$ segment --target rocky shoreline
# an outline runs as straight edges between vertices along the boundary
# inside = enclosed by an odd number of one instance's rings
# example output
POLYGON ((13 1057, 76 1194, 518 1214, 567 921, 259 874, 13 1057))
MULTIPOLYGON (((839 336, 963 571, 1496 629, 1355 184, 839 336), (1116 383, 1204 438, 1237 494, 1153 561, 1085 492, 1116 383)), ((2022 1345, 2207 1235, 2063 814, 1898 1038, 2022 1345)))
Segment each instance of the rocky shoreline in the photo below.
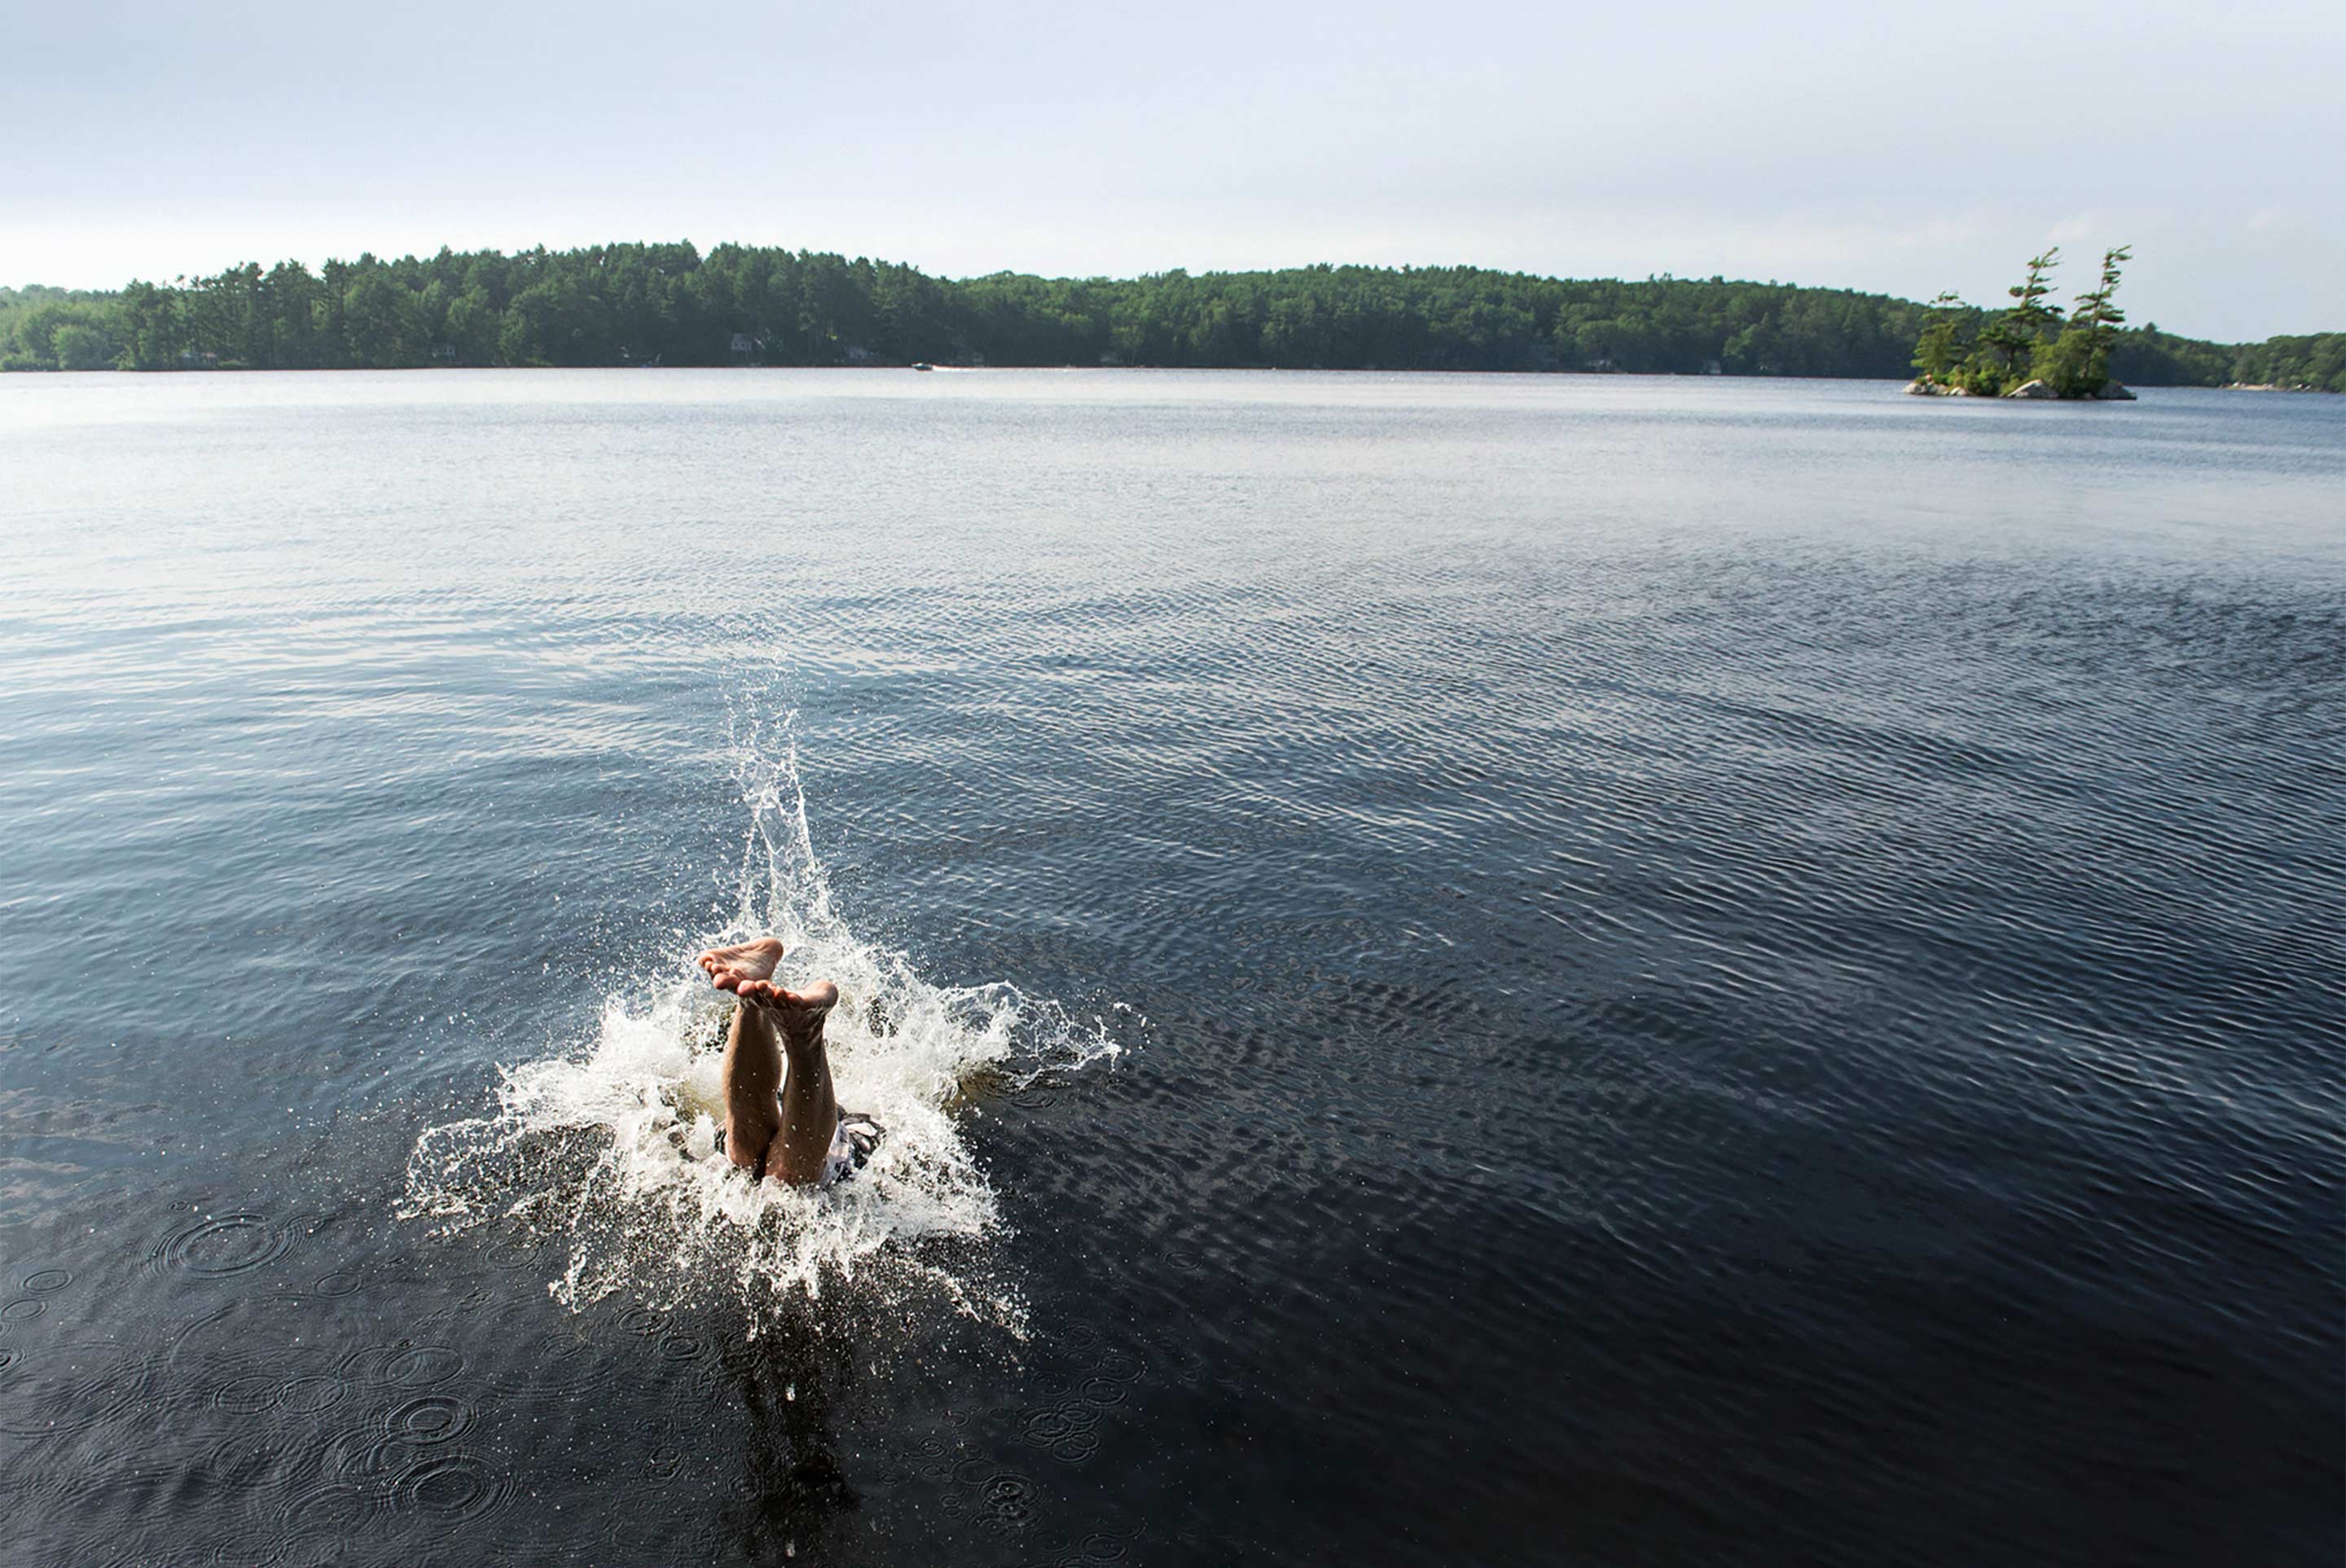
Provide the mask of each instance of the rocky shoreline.
MULTIPOLYGON (((2065 399, 2050 383, 2040 379, 2032 379, 1998 394, 2003 398, 2033 401, 2137 401, 2137 393, 2113 379, 2095 392, 2077 398, 2065 399)), ((1907 383, 1903 390, 1907 394, 1922 396, 1977 397, 1989 395, 1922 377, 1907 383)))

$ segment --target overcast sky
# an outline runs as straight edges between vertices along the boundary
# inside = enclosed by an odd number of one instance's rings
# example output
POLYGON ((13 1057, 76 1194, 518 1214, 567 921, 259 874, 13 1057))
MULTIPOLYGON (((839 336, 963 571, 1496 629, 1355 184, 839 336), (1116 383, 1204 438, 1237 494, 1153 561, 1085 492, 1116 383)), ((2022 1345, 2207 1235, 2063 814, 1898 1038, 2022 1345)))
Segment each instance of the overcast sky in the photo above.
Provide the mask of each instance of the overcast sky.
POLYGON ((1110 4, 774 3, 325 5, 268 0, 96 0, 34 8, 18 0, 0 15, 0 282, 103 287, 273 260, 660 238, 770 243, 906 260, 936 273, 1119 274, 1312 263, 1468 263, 1566 276, 1727 275, 1929 296, 1944 287, 1994 300, 2032 250, 2060 242, 2073 292, 2106 243, 2137 247, 2123 298, 2136 321, 2226 341, 2346 326, 2346 5, 2331 0, 2053 5, 1672 1, 1665 4, 1110 4))

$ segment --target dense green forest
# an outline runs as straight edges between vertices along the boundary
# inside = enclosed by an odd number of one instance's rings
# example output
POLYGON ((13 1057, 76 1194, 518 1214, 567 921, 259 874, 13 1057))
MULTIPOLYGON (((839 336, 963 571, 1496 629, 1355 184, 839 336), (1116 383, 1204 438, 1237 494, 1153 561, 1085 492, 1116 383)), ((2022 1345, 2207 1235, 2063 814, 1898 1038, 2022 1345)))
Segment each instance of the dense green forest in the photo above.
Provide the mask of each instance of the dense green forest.
MULTIPOLYGON (((115 293, 0 289, 0 370, 907 363, 1621 372, 1899 378, 1907 375, 1917 336, 1935 319, 1926 304, 1852 291, 1722 280, 1567 280, 1464 268, 1314 267, 1272 271, 1066 280, 1005 273, 954 281, 906 267, 832 254, 724 245, 706 254, 678 242, 413 257, 245 267, 168 285, 138 281, 115 293)), ((2346 333, 2232 347, 2176 337, 2151 326, 2120 332, 2108 359, 2112 375, 2142 384, 2307 383, 2346 391, 2346 333)), ((1975 311, 1959 326, 1971 338, 1988 319, 1975 311)))

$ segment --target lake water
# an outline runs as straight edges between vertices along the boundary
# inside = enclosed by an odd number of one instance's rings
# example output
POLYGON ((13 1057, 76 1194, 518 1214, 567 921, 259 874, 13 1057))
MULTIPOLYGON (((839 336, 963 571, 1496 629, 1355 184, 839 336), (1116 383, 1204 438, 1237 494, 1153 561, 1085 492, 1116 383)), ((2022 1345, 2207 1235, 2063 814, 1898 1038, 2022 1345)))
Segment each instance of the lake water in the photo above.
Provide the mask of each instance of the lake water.
POLYGON ((2160 390, 2120 407, 1941 404, 1877 383, 1152 372, 485 372, 0 379, 0 1503, 10 1564, 384 1563, 2337 1563, 2346 1512, 2341 907, 2346 903, 2346 400, 2160 390), (828 1195, 752 1188, 706 1155, 715 1015, 688 955, 726 934, 772 927, 847 992, 833 1030, 842 1100, 889 1126, 871 1166, 828 1195))

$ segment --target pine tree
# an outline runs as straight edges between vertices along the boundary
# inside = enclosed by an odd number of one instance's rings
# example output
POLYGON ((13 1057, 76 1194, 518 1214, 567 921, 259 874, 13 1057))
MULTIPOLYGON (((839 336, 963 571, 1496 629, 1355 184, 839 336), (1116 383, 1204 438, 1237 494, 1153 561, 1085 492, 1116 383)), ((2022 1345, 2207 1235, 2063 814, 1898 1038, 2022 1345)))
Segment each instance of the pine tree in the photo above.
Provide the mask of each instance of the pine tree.
POLYGON ((2028 260, 2025 280, 2006 290, 2014 301, 1995 322, 1994 334, 1983 333, 1983 341, 1991 341, 2002 358, 2004 372, 1998 392, 2024 380, 2040 344, 2062 315, 2059 308, 2043 302, 2052 291, 2051 274, 2058 266, 2060 249, 2056 246, 2028 260))
POLYGON ((2076 296, 2068 326, 2051 342, 2040 342, 2035 354, 2035 373, 2064 398, 2093 397, 2108 381, 2108 361, 2125 315, 2112 303, 2122 263, 2130 257, 2130 248, 2119 247, 2106 250, 2098 286, 2076 296))
POLYGON ((1970 309, 1954 291, 1943 291, 1930 302, 1931 314, 1916 345, 1912 364, 1924 382, 1943 384, 1964 355, 1965 347, 1958 341, 1963 314, 1970 309))
POLYGON ((1996 396, 2024 379, 2051 328, 2062 320, 2061 309, 2043 302, 2053 288, 2049 280, 2059 260, 2058 246, 2029 260, 2026 278, 2006 290, 2015 302, 1982 327, 1973 351, 1954 371, 1953 383, 1979 395, 1996 396))
POLYGON ((2126 315, 2112 302, 2120 280, 2122 264, 2131 260, 2131 245, 2123 245, 2105 250, 2098 287, 2076 298, 2077 310, 2072 313, 2072 321, 2083 321, 2091 343, 2087 372, 2092 382, 2089 392, 2098 391, 2107 379, 2108 361, 2126 315))

